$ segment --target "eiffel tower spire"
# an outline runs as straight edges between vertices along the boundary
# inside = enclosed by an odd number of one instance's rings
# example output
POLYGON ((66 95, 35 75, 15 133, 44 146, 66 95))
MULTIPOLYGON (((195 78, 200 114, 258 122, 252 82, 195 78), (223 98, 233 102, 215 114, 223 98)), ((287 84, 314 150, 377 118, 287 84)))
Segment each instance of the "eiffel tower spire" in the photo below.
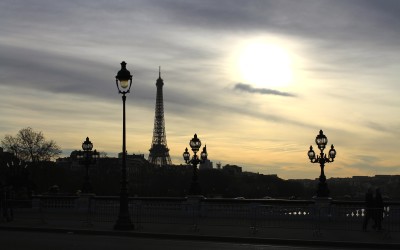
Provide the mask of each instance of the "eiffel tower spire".
POLYGON ((148 161, 153 164, 161 166, 166 165, 172 165, 167 144, 165 129, 164 111, 163 100, 163 87, 164 83, 161 77, 161 67, 159 67, 159 77, 156 82, 157 92, 156 98, 155 113, 154 125, 152 143, 150 150, 148 161))

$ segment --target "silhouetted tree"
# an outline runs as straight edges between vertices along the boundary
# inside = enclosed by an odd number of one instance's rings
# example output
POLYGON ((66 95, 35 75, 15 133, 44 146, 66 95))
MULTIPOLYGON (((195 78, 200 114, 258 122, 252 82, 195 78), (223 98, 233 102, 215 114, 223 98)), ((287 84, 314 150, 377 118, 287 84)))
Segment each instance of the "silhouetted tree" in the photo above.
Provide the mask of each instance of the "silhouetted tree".
POLYGON ((5 150, 12 153, 19 159, 24 161, 33 162, 47 161, 61 154, 60 148, 55 141, 51 140, 46 140, 42 132, 35 132, 32 128, 29 127, 21 129, 16 136, 7 135, 1 140, 1 144, 5 150))

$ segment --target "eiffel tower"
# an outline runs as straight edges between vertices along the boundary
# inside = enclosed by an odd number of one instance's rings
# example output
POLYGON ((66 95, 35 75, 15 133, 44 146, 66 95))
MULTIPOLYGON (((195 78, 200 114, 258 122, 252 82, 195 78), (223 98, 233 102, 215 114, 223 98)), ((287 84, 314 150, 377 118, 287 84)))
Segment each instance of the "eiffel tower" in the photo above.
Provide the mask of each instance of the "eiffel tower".
POLYGON ((156 82, 157 90, 155 110, 155 114, 153 134, 152 143, 149 154, 148 161, 152 164, 160 166, 172 165, 171 159, 169 154, 169 150, 167 146, 167 143, 165 129, 164 111, 163 100, 163 87, 164 83, 161 77, 161 71, 159 67, 159 77, 156 82))

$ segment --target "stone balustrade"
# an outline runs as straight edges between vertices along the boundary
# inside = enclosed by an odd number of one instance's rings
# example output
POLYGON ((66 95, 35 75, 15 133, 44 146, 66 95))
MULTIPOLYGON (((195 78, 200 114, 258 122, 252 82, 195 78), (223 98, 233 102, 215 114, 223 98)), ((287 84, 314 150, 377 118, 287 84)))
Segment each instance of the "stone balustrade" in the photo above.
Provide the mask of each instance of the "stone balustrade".
MULTIPOLYGON (((266 199, 210 199, 199 196, 175 198, 131 197, 129 201, 130 217, 138 230, 151 224, 171 224, 189 226, 197 230, 203 227, 247 227, 255 232, 259 229, 266 228, 300 228, 318 231, 322 229, 337 230, 361 230, 365 214, 364 203, 355 201, 340 201, 329 199, 301 200, 266 199)), ((96 196, 92 194, 82 194, 78 196, 62 196, 58 195, 50 196, 32 196, 32 210, 39 214, 43 222, 64 218, 71 221, 76 220, 84 221, 89 224, 104 223, 114 223, 117 217, 119 208, 119 196, 96 196)), ((393 231, 400 232, 400 202, 386 202, 383 222, 385 227, 393 231)))

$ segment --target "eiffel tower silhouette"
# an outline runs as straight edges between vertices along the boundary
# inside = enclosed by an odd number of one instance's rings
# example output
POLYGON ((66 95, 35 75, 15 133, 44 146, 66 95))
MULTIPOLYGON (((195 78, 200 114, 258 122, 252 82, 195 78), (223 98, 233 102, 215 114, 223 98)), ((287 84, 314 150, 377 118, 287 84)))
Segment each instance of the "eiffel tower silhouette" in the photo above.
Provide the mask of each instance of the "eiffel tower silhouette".
POLYGON ((160 166, 172 165, 171 159, 169 154, 169 150, 167 146, 166 134, 165 129, 164 109, 163 100, 163 87, 164 83, 161 77, 161 70, 159 66, 159 77, 156 82, 157 90, 155 110, 154 126, 153 133, 152 143, 149 154, 148 161, 152 164, 160 166))

